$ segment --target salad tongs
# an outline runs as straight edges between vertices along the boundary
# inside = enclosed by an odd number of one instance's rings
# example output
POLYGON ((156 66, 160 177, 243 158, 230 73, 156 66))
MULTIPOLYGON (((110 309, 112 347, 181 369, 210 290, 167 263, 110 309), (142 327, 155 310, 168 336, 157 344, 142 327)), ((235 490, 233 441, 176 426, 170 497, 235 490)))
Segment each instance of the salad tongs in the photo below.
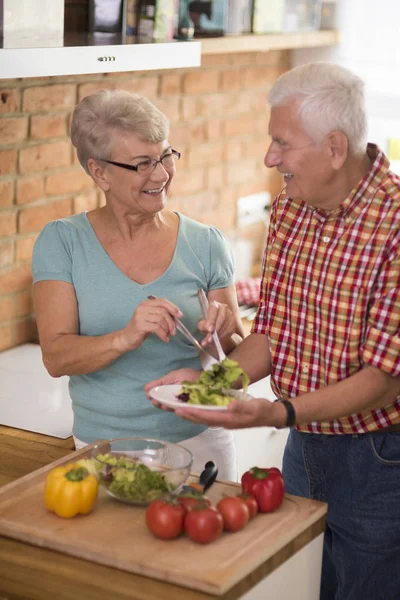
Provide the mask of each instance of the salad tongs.
MULTIPOLYGON (((220 362, 206 351, 197 340, 186 327, 178 318, 174 318, 175 325, 177 330, 183 335, 197 348, 199 352, 199 356, 201 364, 204 370, 210 370, 213 364, 217 364, 220 362)), ((156 299, 155 295, 149 295, 147 299, 156 299)))

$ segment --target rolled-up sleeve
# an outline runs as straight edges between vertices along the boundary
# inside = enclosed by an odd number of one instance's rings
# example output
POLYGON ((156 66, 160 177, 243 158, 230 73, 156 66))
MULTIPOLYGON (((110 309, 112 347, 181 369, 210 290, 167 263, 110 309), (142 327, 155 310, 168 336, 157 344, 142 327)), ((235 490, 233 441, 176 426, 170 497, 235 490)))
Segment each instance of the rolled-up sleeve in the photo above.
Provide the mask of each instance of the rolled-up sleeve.
POLYGON ((400 375, 400 232, 397 232, 392 241, 388 254, 388 258, 383 269, 379 273, 370 305, 368 323, 365 340, 362 350, 362 358, 365 363, 376 367, 394 376, 400 375))

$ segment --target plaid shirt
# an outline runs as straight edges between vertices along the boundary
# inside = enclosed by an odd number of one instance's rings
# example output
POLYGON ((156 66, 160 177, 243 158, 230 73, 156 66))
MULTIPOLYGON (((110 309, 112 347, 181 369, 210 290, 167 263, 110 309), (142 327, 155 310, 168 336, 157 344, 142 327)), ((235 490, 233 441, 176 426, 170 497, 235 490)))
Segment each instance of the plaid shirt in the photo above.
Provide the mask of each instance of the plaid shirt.
MULTIPOLYGON (((369 172, 338 208, 329 212, 309 207, 305 202, 289 199, 282 191, 273 204, 264 261, 260 300, 252 331, 268 335, 272 360, 272 387, 277 397, 292 398, 338 382, 355 374, 366 365, 374 366, 394 376, 400 375, 400 178, 390 171, 388 159, 375 145, 369 144, 367 150, 372 162, 369 172)), ((383 408, 370 410, 328 422, 313 422, 297 428, 302 431, 330 434, 365 433, 400 422, 400 396, 383 408)))

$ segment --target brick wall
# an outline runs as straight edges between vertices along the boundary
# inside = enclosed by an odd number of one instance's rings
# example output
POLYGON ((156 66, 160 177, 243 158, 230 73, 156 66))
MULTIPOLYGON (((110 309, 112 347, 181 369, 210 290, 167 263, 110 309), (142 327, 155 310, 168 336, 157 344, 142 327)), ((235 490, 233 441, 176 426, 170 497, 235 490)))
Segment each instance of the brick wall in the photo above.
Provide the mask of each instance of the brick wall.
POLYGON ((101 194, 80 166, 68 137, 70 115, 75 104, 86 95, 102 87, 117 87, 147 95, 166 113, 171 122, 170 143, 183 153, 173 185, 170 205, 195 219, 218 226, 230 237, 239 234, 254 241, 254 260, 257 269, 265 234, 265 225, 257 224, 236 232, 236 202, 238 197, 266 190, 276 194, 281 184, 279 175, 264 168, 263 159, 268 143, 268 114, 266 106, 266 93, 276 77, 289 68, 289 57, 287 52, 271 52, 205 56, 201 69, 186 69, 169 71, 38 78, 32 79, 0 80, 0 351, 36 339, 31 292, 31 258, 33 245, 38 234, 48 221, 98 207, 102 201, 101 194))

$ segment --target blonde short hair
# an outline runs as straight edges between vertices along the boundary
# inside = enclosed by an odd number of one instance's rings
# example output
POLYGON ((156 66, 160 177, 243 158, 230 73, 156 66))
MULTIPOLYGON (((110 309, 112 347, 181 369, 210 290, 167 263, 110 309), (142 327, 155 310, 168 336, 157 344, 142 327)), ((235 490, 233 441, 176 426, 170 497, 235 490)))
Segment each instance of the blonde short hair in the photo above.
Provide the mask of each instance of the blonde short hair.
POLYGON ((72 116, 71 129, 71 140, 77 151, 78 158, 85 171, 89 173, 87 165, 89 158, 93 158, 97 160, 110 159, 113 146, 115 133, 135 133, 140 140, 153 143, 158 143, 167 139, 169 134, 169 122, 166 116, 148 99, 137 94, 122 90, 100 90, 84 98, 75 108, 72 116))
POLYGON ((367 121, 364 96, 364 83, 360 78, 346 68, 335 64, 324 62, 316 62, 301 65, 280 76, 272 87, 268 96, 269 103, 272 107, 281 105, 293 100, 298 100, 298 113, 302 121, 305 130, 316 143, 321 143, 325 136, 335 130, 343 132, 347 137, 350 151, 355 154, 365 153, 367 132, 367 121))

